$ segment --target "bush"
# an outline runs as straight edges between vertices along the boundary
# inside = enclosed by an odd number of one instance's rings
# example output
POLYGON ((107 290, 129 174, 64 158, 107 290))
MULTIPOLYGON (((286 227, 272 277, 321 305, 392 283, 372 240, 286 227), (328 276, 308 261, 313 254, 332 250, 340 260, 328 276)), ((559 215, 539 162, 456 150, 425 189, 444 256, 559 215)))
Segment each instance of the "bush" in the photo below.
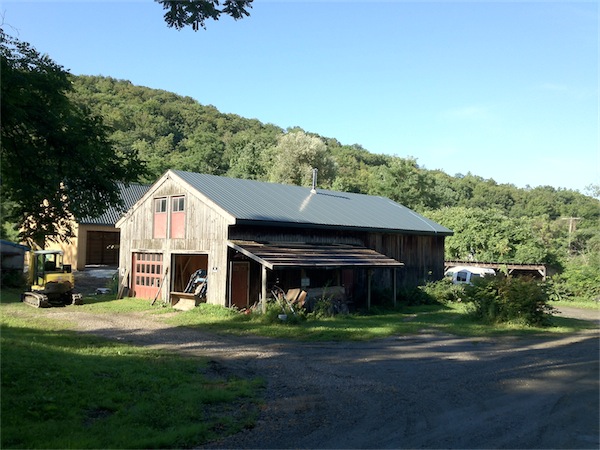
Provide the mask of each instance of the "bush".
POLYGON ((586 258, 582 257, 572 258, 566 266, 564 271, 559 275, 552 277, 557 289, 563 293, 563 297, 577 297, 592 300, 600 300, 600 264, 595 260, 590 261, 586 258))
POLYGON ((272 324, 280 323, 283 324, 297 324, 306 319, 305 312, 299 308, 294 308, 294 312, 288 307, 282 308, 279 302, 267 302, 266 311, 262 318, 265 323, 272 324), (283 314, 287 316, 285 320, 283 320, 278 317, 283 314))
POLYGON ((465 286, 464 300, 472 303, 474 307, 472 315, 486 323, 498 323, 515 322, 530 326, 546 326, 550 324, 549 316, 555 309, 548 304, 548 294, 542 282, 526 278, 502 277, 492 277, 479 279, 473 285, 465 286))
POLYGON ((426 305, 439 303, 456 302, 461 301, 464 291, 464 286, 453 284, 451 280, 445 278, 438 281, 429 281, 424 285, 412 288, 403 288, 398 293, 399 300, 411 306, 426 305))
POLYGON ((5 288, 7 287, 18 288, 24 288, 27 282, 25 274, 20 270, 2 270, 1 277, 1 286, 5 288))
POLYGON ((455 302, 461 302, 464 295, 464 284, 454 284, 449 278, 445 278, 438 281, 426 283, 424 286, 420 286, 419 289, 431 298, 440 303, 455 302))
POLYGON ((398 293, 398 300, 405 303, 410 306, 427 305, 436 303, 436 300, 429 294, 419 287, 415 287, 413 288, 402 288, 398 293))

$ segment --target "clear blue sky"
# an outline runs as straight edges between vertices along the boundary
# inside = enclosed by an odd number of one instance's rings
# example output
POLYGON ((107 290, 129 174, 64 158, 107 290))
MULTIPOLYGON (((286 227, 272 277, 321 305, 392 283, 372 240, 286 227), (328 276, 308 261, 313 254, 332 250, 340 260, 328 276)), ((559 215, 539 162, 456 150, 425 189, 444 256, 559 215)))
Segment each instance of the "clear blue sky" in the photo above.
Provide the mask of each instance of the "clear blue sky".
POLYGON ((149 1, 70 1, 3 1, 1 7, 5 31, 35 46, 74 74, 103 75, 188 96, 224 111, 284 127, 296 126, 338 140, 343 144, 359 144, 371 152, 413 157, 426 169, 441 169, 452 175, 470 173, 521 187, 544 185, 582 190, 590 183, 600 184, 598 73, 599 9, 597 2, 442 1, 438 2, 308 1, 256 0, 250 17, 237 22, 227 18, 207 23, 207 30, 176 31, 165 26, 161 5, 149 1))

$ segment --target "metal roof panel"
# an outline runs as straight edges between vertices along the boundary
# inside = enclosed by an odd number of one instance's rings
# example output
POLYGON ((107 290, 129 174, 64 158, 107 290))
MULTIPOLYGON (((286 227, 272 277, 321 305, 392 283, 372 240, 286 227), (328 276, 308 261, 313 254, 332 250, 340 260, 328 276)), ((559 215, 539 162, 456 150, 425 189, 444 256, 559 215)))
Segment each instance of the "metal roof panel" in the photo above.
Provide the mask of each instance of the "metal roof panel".
POLYGON ((312 227, 337 227, 413 233, 451 235, 452 231, 421 215, 387 198, 375 196, 317 189, 315 193, 309 187, 262 182, 254 180, 230 178, 212 175, 172 170, 171 172, 210 199, 241 222, 245 222, 312 227))
POLYGON ((77 221, 81 224, 98 225, 110 225, 114 226, 119 219, 147 192, 150 187, 151 186, 134 183, 127 185, 121 183, 117 183, 123 203, 124 203, 122 207, 110 207, 101 215, 97 217, 85 217, 77 221))

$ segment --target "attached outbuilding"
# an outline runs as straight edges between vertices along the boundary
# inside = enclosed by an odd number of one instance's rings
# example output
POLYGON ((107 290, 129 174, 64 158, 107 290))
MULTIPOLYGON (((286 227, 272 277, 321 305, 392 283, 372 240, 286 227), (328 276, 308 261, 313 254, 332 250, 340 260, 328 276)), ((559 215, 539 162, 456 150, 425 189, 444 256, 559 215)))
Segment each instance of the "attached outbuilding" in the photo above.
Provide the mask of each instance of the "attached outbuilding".
POLYGON ((199 273, 207 282, 206 302, 214 304, 247 308, 265 297, 275 283, 285 291, 293 289, 342 291, 344 296, 358 306, 369 306, 372 292, 387 292, 391 298, 399 287, 415 286, 427 280, 442 279, 444 272, 444 240, 452 231, 387 198, 186 172, 169 170, 144 194, 116 225, 120 230, 120 269, 121 285, 127 287, 130 295, 173 303, 183 297, 191 279, 199 273))
POLYGON ((119 260, 120 231, 114 224, 140 199, 150 186, 134 183, 127 185, 119 183, 118 187, 123 206, 110 206, 102 215, 95 217, 81 217, 73 221, 71 225, 74 236, 67 242, 56 242, 48 240, 45 245, 45 249, 58 249, 64 251, 64 263, 69 264, 76 270, 82 271, 87 266, 103 266, 118 267, 119 260))

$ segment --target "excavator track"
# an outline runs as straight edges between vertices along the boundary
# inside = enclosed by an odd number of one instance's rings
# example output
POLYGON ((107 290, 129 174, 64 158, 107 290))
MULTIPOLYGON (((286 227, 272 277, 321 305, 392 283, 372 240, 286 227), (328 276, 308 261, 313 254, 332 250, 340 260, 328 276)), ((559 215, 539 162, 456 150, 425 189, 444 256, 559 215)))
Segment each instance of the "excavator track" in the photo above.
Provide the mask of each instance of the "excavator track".
POLYGON ((33 307, 38 308, 47 308, 52 307, 46 295, 34 292, 24 292, 21 297, 23 302, 33 307))

